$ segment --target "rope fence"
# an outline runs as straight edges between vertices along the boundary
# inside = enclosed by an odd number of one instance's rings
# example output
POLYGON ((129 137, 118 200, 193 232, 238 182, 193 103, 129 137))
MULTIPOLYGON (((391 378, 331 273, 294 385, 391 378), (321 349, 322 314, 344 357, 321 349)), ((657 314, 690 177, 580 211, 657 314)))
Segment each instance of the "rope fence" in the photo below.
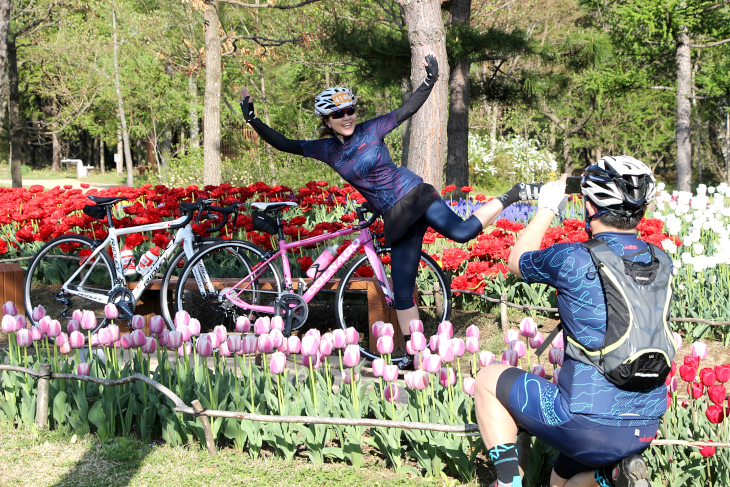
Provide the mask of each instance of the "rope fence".
MULTIPOLYGON (((359 418, 338 418, 311 416, 287 416, 252 414, 233 411, 210 410, 203 408, 198 400, 192 401, 192 406, 186 405, 183 400, 168 388, 147 376, 135 373, 127 377, 113 380, 73 374, 51 373, 51 364, 40 364, 40 370, 1 364, 0 371, 12 371, 26 374, 38 379, 38 389, 36 401, 36 424, 39 429, 48 428, 49 380, 60 379, 68 379, 84 381, 110 387, 141 381, 159 391, 174 403, 174 411, 200 418, 203 425, 208 453, 215 456, 216 450, 211 427, 207 417, 216 417, 251 421, 281 423, 316 424, 393 428, 434 431, 454 434, 458 436, 479 436, 478 425, 474 424, 447 425, 436 423, 430 423, 359 418)), ((730 443, 721 443, 666 439, 652 441, 651 446, 660 446, 673 445, 699 448, 707 446, 723 448, 730 447, 730 443)))

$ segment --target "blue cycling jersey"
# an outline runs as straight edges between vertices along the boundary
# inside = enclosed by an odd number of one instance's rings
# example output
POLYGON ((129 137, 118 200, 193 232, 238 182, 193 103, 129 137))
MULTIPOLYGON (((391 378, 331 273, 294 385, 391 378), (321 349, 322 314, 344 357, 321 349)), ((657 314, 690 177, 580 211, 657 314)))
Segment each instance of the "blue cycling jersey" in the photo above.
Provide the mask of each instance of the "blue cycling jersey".
MULTIPOLYGON (((557 244, 542 250, 523 253, 518 266, 526 283, 540 282, 555 287, 558 291, 558 307, 563 327, 585 346, 596 347, 602 344, 606 329, 606 303, 602 286, 588 250, 579 243, 557 244)), ((595 367, 565 358, 559 379, 559 389, 571 413, 583 415, 595 422, 612 425, 641 424, 661 417, 666 412, 666 388, 663 384, 647 391, 630 392, 619 389, 605 378, 595 367)), ((649 263, 651 254, 642 251, 648 249, 648 245, 631 233, 605 232, 594 237, 604 240, 615 254, 635 262, 649 263)))
POLYGON ((353 135, 345 139, 344 143, 336 137, 300 142, 305 156, 317 159, 329 165, 360 192, 378 214, 384 215, 398 200, 423 181, 421 177, 404 167, 397 167, 392 160, 388 149, 382 139, 397 126, 396 112, 392 112, 356 125, 353 135))

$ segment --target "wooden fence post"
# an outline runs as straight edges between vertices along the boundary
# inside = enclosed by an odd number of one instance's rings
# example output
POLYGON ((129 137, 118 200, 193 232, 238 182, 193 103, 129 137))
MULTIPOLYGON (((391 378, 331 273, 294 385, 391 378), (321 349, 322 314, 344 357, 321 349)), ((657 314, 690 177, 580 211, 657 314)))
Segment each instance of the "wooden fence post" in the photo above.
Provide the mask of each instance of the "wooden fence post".
POLYGON ((197 399, 192 401, 193 408, 198 414, 204 429, 204 431, 208 453, 213 456, 217 456, 217 450, 216 450, 213 438, 212 431, 208 417, 204 415, 199 414, 205 410, 197 399))
POLYGON ((503 331, 507 330, 509 326, 507 314, 507 302, 508 296, 506 293, 502 293, 500 299, 501 324, 503 331))
POLYGON ((51 371, 51 364, 40 364, 40 375, 38 379, 36 403, 36 415, 35 422, 39 430, 47 429, 48 425, 49 391, 49 383, 51 371))

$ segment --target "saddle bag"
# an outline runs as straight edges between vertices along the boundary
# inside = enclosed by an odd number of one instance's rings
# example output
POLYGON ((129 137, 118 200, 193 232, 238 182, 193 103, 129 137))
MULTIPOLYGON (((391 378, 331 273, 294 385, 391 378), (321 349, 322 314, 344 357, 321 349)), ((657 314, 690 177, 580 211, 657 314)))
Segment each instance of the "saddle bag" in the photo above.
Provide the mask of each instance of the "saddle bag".
POLYGON ((253 226, 254 230, 264 232, 270 235, 273 235, 278 233, 276 219, 262 212, 256 211, 252 211, 252 218, 253 226))
POLYGON ((103 207, 96 205, 85 205, 83 209, 83 213, 93 218, 102 220, 106 218, 106 211, 103 207))

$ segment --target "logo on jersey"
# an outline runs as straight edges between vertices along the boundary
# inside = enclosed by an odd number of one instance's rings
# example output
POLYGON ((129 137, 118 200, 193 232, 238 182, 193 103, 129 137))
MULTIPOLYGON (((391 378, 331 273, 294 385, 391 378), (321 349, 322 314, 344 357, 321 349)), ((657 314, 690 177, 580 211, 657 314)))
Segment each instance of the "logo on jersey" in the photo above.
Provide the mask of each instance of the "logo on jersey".
POLYGON ((639 248, 635 245, 626 245, 623 247, 626 251, 627 249, 631 249, 634 250, 639 248))
POLYGON ((333 95, 332 96, 332 101, 338 106, 342 105, 343 104, 348 103, 353 101, 351 96, 346 92, 342 91, 344 92, 339 92, 333 95))

